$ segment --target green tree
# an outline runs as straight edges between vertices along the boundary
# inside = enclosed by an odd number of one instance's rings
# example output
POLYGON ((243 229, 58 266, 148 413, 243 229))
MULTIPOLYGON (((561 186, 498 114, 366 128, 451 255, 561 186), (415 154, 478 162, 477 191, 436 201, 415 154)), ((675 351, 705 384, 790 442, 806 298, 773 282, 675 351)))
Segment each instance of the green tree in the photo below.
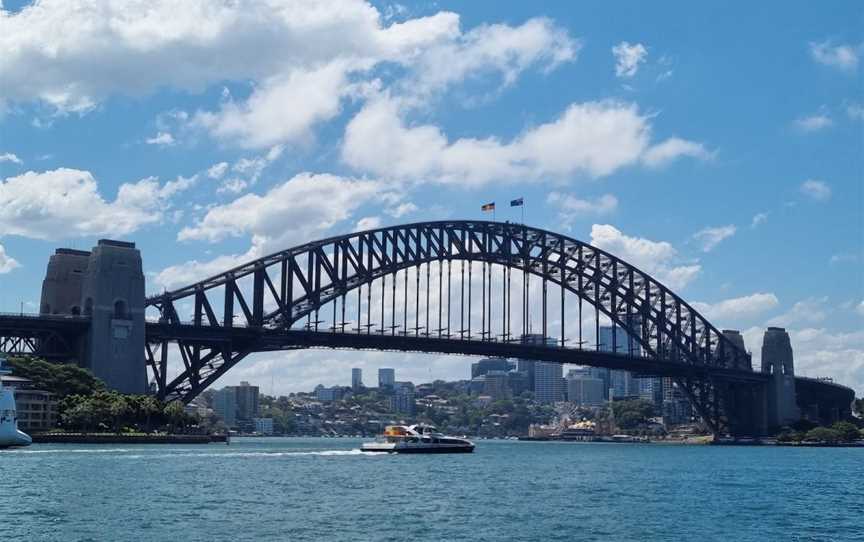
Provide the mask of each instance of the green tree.
POLYGON ((830 429, 837 432, 841 441, 852 442, 858 440, 859 436, 859 430, 854 424, 841 421, 833 424, 830 429))
POLYGON ((101 391, 105 391, 106 387, 103 382, 94 376, 88 371, 72 364, 52 363, 37 358, 22 357, 9 359, 9 364, 15 375, 32 380, 33 387, 53 393, 60 399, 72 395, 87 395, 101 391))
POLYGON ((817 427, 807 432, 806 435, 805 440, 812 442, 820 442, 835 443, 841 441, 841 434, 834 430, 824 427, 817 427))

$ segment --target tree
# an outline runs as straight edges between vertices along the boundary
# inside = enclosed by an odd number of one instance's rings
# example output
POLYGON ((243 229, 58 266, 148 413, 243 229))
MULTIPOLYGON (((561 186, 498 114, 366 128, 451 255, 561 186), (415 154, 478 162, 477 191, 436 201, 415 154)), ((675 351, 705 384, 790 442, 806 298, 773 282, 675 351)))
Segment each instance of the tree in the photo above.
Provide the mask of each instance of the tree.
POLYGON ((86 370, 72 364, 52 363, 36 358, 22 357, 9 359, 9 365, 16 375, 31 380, 35 388, 53 393, 60 399, 72 395, 89 395, 106 389, 104 383, 86 370))
POLYGON ((820 442, 835 443, 841 441, 841 435, 835 430, 824 427, 817 427, 807 432, 805 439, 806 441, 815 442, 820 442))
POLYGON ((849 442, 853 442, 859 439, 859 430, 854 424, 842 421, 834 423, 831 427, 831 430, 836 431, 842 441, 849 442))

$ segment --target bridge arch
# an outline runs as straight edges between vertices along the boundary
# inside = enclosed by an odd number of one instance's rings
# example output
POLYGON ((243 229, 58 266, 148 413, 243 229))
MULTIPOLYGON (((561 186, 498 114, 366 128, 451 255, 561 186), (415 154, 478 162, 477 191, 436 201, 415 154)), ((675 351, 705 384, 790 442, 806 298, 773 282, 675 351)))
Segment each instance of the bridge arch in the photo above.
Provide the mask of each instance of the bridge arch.
MULTIPOLYGON (((708 370, 742 372, 750 369, 750 356, 660 281, 634 266, 601 249, 560 234, 524 225, 483 221, 435 221, 387 227, 338 236, 300 245, 253 261, 184 288, 147 298, 146 305, 158 311, 163 328, 183 329, 186 338, 176 335, 186 371, 167 382, 164 349, 161 359, 154 344, 148 344, 148 361, 161 394, 189 400, 250 352, 261 349, 260 337, 287 332, 306 321, 306 331, 318 331, 318 312, 332 304, 334 324, 329 333, 345 333, 346 296, 358 291, 356 333, 372 334, 371 317, 363 324, 360 294, 366 289, 368 314, 373 285, 381 281, 382 318, 386 279, 392 277, 392 304, 395 300, 396 280, 401 272, 407 293, 409 270, 414 269, 418 296, 422 269, 426 265, 428 296, 430 264, 447 265, 449 285, 451 262, 469 262, 469 276, 476 263, 490 270, 490 300, 492 266, 502 267, 509 282, 511 269, 543 282, 544 302, 542 334, 548 336, 546 321, 546 288, 549 283, 560 289, 562 330, 559 347, 564 347, 564 291, 573 294, 596 311, 595 325, 599 326, 599 314, 637 344, 641 354, 679 369, 683 367, 698 373, 708 370), (191 323, 182 321, 177 307, 184 302, 194 306, 191 323), (337 303, 342 299, 341 331, 336 324, 337 303)), ((446 340, 477 341, 477 337, 461 330, 457 340, 447 324, 446 340)), ((480 334, 479 341, 494 342, 490 317, 480 334)), ((699 394, 699 385, 690 385, 689 392, 699 394)), ((162 332, 160 341, 171 337, 171 332, 162 332)), ((515 339, 504 332, 502 342, 515 339)), ((473 310, 469 292, 469 313, 473 310)), ((426 336, 430 334, 427 315, 426 336)))

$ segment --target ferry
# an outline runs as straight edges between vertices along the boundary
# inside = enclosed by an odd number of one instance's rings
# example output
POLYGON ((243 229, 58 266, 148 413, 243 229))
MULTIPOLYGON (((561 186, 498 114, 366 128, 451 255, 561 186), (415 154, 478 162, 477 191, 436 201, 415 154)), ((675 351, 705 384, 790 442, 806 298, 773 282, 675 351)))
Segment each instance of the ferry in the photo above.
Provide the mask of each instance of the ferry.
POLYGON ((9 369, 4 369, 3 364, 7 360, 0 354, 0 448, 4 448, 16 446, 29 446, 32 442, 31 437, 17 428, 17 417, 15 400, 13 390, 4 388, 2 381, 2 376, 11 373, 9 369))
POLYGON ((409 425, 411 426, 395 425, 387 426, 382 434, 373 442, 368 442, 361 445, 361 451, 366 452, 393 453, 472 453, 475 446, 470 440, 442 435, 434 426, 422 424, 409 425))

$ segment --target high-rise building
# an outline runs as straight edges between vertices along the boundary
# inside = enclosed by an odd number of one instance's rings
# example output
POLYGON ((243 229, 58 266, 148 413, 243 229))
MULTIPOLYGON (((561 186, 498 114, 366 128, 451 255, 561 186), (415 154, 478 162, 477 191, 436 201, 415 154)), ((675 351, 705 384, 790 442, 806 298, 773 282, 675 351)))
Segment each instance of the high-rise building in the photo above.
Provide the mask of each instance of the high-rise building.
POLYGON ((232 428, 236 427, 237 423, 237 405, 236 396, 233 387, 225 387, 213 393, 213 409, 215 414, 224 422, 227 427, 232 428))
POLYGON ((352 368, 352 388, 355 392, 360 390, 363 386, 362 379, 362 369, 358 368, 352 368))
POLYGON ((604 402, 603 389, 604 384, 602 380, 579 374, 575 376, 568 376, 567 383, 567 389, 568 401, 579 406, 602 406, 604 402))
POLYGON ((536 362, 534 368, 535 374, 534 393, 536 402, 543 403, 553 403, 561 401, 563 397, 562 383, 563 379, 563 365, 559 363, 536 362))
POLYGON ((395 381, 395 370, 392 368, 379 368, 378 375, 378 384, 379 388, 384 389, 393 389, 395 381))
MULTIPOLYGON (((559 364, 544 364, 546 365, 558 365, 557 373, 554 367, 544 367, 544 381, 541 385, 543 397, 549 399, 541 402, 551 402, 560 401, 563 395, 562 387, 560 381, 563 374, 563 367, 559 364), (554 375, 557 374, 558 383, 553 383, 554 375)), ((537 371, 539 362, 520 359, 517 363, 517 371, 527 373, 530 389, 534 391, 535 395, 535 400, 542 401, 538 397, 537 371)), ((521 344, 554 346, 558 343, 554 337, 545 337, 541 334, 526 334, 521 336, 521 344)))
POLYGON ((478 376, 484 375, 491 371, 500 371, 507 372, 513 368, 513 363, 504 358, 488 358, 486 359, 482 359, 477 362, 472 364, 471 369, 471 377, 474 378, 478 376))
POLYGON ((239 386, 234 387, 237 397, 237 414, 238 420, 250 421, 259 415, 259 387, 250 385, 249 382, 242 381, 239 386))
MULTIPOLYGON (((599 326, 598 346, 600 351, 617 353, 623 355, 634 354, 635 342, 630 340, 627 331, 619 326, 599 326)), ((609 389, 607 397, 613 399, 640 396, 639 384, 629 371, 610 370, 607 385, 609 389)))
POLYGON ((490 396, 494 399, 499 399, 507 397, 510 395, 510 391, 508 373, 505 371, 496 371, 489 371, 484 375, 484 381, 483 394, 490 396))
POLYGON ((254 430, 254 418, 258 417, 259 409, 259 388, 244 381, 238 386, 227 386, 213 393, 213 410, 224 422, 230 428, 248 428, 254 430))
POLYGON ((410 415, 415 415, 415 391, 413 383, 409 382, 394 382, 393 387, 394 393, 389 399, 391 410, 395 412, 410 415))

